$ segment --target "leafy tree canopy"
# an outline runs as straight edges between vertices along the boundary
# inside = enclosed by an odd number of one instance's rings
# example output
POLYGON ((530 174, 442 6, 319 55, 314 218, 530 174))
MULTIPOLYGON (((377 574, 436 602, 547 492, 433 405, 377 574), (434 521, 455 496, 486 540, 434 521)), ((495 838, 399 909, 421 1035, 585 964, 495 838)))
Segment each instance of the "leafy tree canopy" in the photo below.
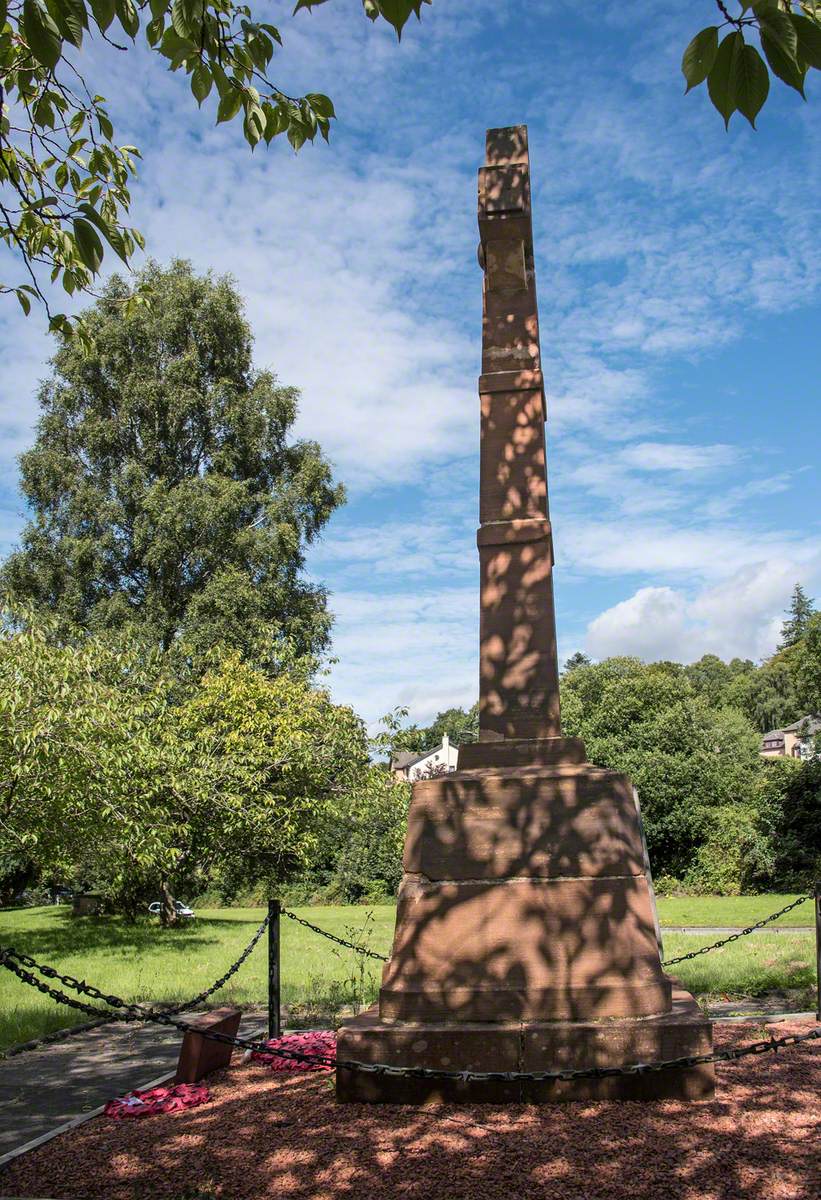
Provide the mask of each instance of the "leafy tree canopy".
POLYGON ((429 744, 435 746, 441 743, 446 734, 451 742, 457 745, 478 741, 479 706, 477 701, 469 710, 457 706, 439 712, 428 728, 429 744))
POLYGON ((821 613, 816 613, 809 618, 804 636, 800 640, 795 646, 792 659, 792 665, 798 706, 801 710, 801 715, 814 714, 821 714, 821 613))
MULTIPOLYGON (((34 300, 44 303, 53 329, 71 333, 74 325, 65 314, 50 312, 44 276, 71 293, 89 289, 110 248, 127 265, 144 238, 128 221, 130 187, 141 151, 134 145, 120 144, 104 99, 80 71, 73 52, 93 37, 123 51, 140 36, 171 70, 186 72, 194 102, 201 106, 214 93, 217 123, 240 119, 244 138, 252 148, 285 133, 295 150, 319 134, 327 139, 335 113, 332 101, 320 91, 288 96, 273 80, 283 40, 279 29, 264 19, 268 15, 236 0, 0 0, 0 236, 22 263, 18 281, 0 284, 0 292, 14 293, 26 313, 34 300)), ((753 123, 769 92, 770 73, 804 97, 807 70, 821 67, 821 2, 810 0, 715 0, 719 22, 702 29, 687 46, 681 63, 688 91, 706 81, 710 99, 727 123, 736 111, 753 123)), ((432 0, 362 0, 364 14, 373 21, 385 20, 400 35, 407 21, 432 0)), ((329 0, 297 0, 294 12, 309 11, 329 0)), ((126 312, 134 305, 134 296, 122 295, 126 312)), ((89 335, 81 321, 78 327, 85 340, 89 335)))
POLYGON ((760 766, 758 733, 741 713, 725 708, 715 708, 696 693, 683 667, 673 663, 645 664, 634 658, 615 658, 577 670, 567 677, 561 694, 564 733, 584 738, 590 762, 628 772, 640 794, 651 858, 655 873, 685 874, 711 822, 711 813, 725 805, 752 803, 760 766))
POLYGON ((252 366, 252 338, 239 296, 228 278, 197 277, 187 263, 177 261, 167 271, 149 264, 135 285, 150 284, 158 303, 123 316, 122 302, 130 288, 115 276, 86 318, 95 335, 93 352, 86 355, 74 340, 62 345, 39 395, 41 413, 34 447, 21 456, 22 488, 34 515, 23 531, 20 548, 5 562, 0 580, 11 597, 58 615, 66 625, 93 630, 133 627, 166 650, 179 638, 201 653, 218 644, 238 647, 257 660, 283 645, 297 655, 318 652, 326 643, 329 626, 325 591, 302 578, 303 552, 344 497, 317 443, 289 439, 299 393, 252 366))
POLYGON ((288 671, 271 678, 244 662, 235 651, 205 676, 177 713, 176 733, 192 758, 188 781, 189 807, 182 814, 178 864, 196 863, 199 870, 218 870, 235 888, 267 878, 272 884, 314 861, 326 840, 336 840, 335 825, 350 793, 361 787, 369 772, 368 745, 364 724, 348 706, 333 705, 327 692, 288 671))
POLYGON ((446 734, 455 746, 478 740, 479 707, 477 702, 467 710, 457 706, 439 712, 429 726, 414 724, 402 726, 402 720, 409 710, 401 707, 382 720, 387 728, 381 739, 380 748, 395 751, 422 752, 440 745, 446 734))
POLYGON ((152 867, 162 875, 173 868, 173 855, 166 836, 165 814, 176 788, 173 754, 165 736, 170 686, 158 653, 136 644, 124 645, 100 639, 83 639, 76 643, 59 638, 53 623, 30 618, 23 623, 6 615, 0 643, 0 793, 0 857, 21 857, 54 878, 67 878, 92 849, 132 876, 152 867))
POLYGON ((700 660, 685 667, 685 673, 697 694, 704 697, 709 703, 718 706, 728 703, 730 690, 734 682, 741 677, 745 678, 755 673, 755 665, 752 661, 735 658, 728 663, 713 654, 705 654, 700 660))
POLYGON ((337 813, 350 806, 348 794, 369 786, 368 744, 363 724, 349 708, 332 704, 327 692, 296 671, 281 671, 274 679, 243 661, 237 651, 217 655, 209 672, 180 678, 176 659, 121 634, 64 639, 54 624, 28 614, 23 621, 7 622, 0 649, 0 862, 23 858, 47 878, 95 884, 119 907, 132 913, 164 891, 203 886, 215 874, 234 885, 264 881, 269 887, 312 862, 333 828, 337 813))

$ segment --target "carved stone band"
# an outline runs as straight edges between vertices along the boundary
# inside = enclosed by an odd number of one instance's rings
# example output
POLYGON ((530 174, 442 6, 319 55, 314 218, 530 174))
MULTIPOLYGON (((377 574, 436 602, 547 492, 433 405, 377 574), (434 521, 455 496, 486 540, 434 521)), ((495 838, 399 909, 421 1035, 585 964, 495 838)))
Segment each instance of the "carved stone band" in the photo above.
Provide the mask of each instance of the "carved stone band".
POLYGON ((550 521, 543 518, 522 518, 509 521, 491 522, 481 525, 477 531, 477 547, 540 541, 550 539, 551 535, 550 521))
POLYGON ((479 376, 478 390, 480 394, 502 392, 529 391, 543 391, 543 376, 541 370, 524 368, 520 370, 501 371, 483 374, 479 376))

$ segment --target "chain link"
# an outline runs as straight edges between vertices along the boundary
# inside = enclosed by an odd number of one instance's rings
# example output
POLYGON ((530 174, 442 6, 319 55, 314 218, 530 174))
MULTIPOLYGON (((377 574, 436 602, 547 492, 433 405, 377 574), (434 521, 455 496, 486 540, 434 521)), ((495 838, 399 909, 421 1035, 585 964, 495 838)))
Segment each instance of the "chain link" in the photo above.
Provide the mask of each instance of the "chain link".
MULTIPOLYGON (((759 1055, 821 1038, 821 1025, 806 1032, 763 1040, 727 1050, 648 1063, 635 1063, 620 1067, 599 1067, 523 1072, 448 1071, 443 1069, 344 1060, 328 1055, 309 1054, 277 1046, 276 1055, 281 1058, 378 1075, 470 1082, 516 1081, 537 1083, 578 1079, 641 1075, 669 1069, 684 1069, 713 1063, 734 1061, 747 1056, 759 1055)), ((108 997, 118 1010, 113 1019, 127 1022, 141 1020, 172 1027, 185 1033, 194 1032, 208 1040, 242 1049, 271 1053, 267 1042, 226 1035, 160 1012, 145 1012, 117 997, 108 997)), ((50 987, 14 961, 9 947, 0 947, 0 963, 24 982, 63 1004, 96 1015, 99 1010, 50 987)), ((104 994, 91 986, 35 963, 36 969, 52 978, 59 978, 68 986, 105 1000, 104 994)))
POLYGON ((370 949, 339 937, 309 922, 283 907, 280 913, 298 924, 316 933, 341 946, 352 950, 361 955, 384 962, 388 962, 388 957, 370 949))
POLYGON ((187 1009, 196 1007, 225 985, 228 981, 242 966, 256 946, 269 926, 271 915, 268 912, 249 943, 241 954, 222 976, 215 981, 212 985, 185 1003, 163 1010, 170 1015, 175 1015, 187 1009))
POLYGON ((729 944, 763 927, 808 901, 814 899, 814 895, 803 895, 780 910, 764 918, 760 921, 748 927, 714 943, 671 959, 663 960, 661 966, 668 966, 692 959, 729 944))
MULTIPOLYGON (((729 944, 763 927, 808 901, 814 899, 810 894, 800 897, 783 908, 748 927, 714 943, 674 958, 663 960, 661 966, 669 966, 692 959, 729 944)), ((384 962, 388 961, 389 957, 339 937, 317 926, 282 907, 281 913, 298 924, 343 947, 370 958, 384 962)))
MULTIPOLYGON (((222 976, 199 994, 179 1004, 158 1010, 135 1003, 128 1003, 119 997, 105 993, 92 985, 66 974, 62 974, 52 967, 42 964, 12 947, 0 947, 0 960, 6 967, 11 959, 38 972, 46 978, 56 980, 72 990, 102 1002, 111 1008, 129 1010, 135 1014, 132 1019, 150 1019, 160 1011, 167 1016, 175 1016, 188 1009, 196 1007, 218 990, 238 971, 256 946, 267 928, 270 920, 268 913, 251 940, 241 954, 222 976)), ((84 1005, 84 1008, 99 1015, 99 1010, 84 1005)))

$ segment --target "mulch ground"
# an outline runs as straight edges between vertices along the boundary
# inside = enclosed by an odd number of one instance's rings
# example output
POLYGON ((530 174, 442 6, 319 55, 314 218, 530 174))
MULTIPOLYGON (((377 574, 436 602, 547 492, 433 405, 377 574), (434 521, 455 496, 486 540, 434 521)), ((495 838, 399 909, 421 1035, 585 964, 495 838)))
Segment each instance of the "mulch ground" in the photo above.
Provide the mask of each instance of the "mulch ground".
MULTIPOLYGON (((204 1107, 133 1121, 96 1119, 13 1163, 0 1177, 0 1194, 5 1197, 48 1197, 57 1200, 211 1200, 254 1200, 271 1197, 287 1200, 536 1200, 817 1200, 821 1197, 821 1041, 720 1066, 714 1102, 589 1103, 544 1107, 451 1106, 423 1109, 394 1106, 336 1105, 331 1075, 272 1072, 261 1065, 239 1062, 209 1080, 213 1099, 204 1107)), ((760 1026, 715 1027, 717 1048, 760 1038, 760 1026)), ((777 1034, 808 1028, 803 1022, 777 1025, 777 1034)))

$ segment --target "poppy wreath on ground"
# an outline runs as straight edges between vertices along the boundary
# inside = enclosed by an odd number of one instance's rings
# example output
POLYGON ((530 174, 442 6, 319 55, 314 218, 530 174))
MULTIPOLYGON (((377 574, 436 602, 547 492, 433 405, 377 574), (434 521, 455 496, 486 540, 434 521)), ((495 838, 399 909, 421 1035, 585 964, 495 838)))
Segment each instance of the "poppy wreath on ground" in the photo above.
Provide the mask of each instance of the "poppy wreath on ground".
POLYGON ((252 1051, 251 1060, 264 1064, 276 1071, 296 1070, 301 1071, 329 1071, 333 1069, 330 1065, 284 1058, 274 1053, 278 1049, 289 1050, 308 1055, 336 1056, 336 1035, 334 1031, 322 1030, 286 1034, 266 1042, 267 1051, 252 1051))
POLYGON ((136 1090, 120 1098, 113 1099, 106 1104, 104 1114, 115 1119, 137 1118, 176 1111, 206 1103, 210 1098, 209 1088, 201 1084, 178 1084, 170 1086, 161 1086, 143 1091, 136 1090))

